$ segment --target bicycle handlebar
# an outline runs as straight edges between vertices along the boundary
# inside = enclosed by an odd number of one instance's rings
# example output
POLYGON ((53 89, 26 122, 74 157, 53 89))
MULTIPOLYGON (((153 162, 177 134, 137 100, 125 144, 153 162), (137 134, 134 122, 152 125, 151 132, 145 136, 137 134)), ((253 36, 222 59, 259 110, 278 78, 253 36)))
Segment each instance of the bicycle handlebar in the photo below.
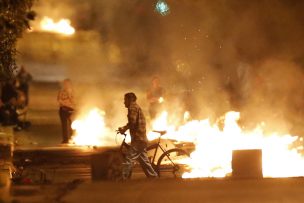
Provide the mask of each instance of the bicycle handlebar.
POLYGON ((122 133, 118 130, 116 130, 116 134, 120 134, 126 136, 128 135, 126 133, 122 133))

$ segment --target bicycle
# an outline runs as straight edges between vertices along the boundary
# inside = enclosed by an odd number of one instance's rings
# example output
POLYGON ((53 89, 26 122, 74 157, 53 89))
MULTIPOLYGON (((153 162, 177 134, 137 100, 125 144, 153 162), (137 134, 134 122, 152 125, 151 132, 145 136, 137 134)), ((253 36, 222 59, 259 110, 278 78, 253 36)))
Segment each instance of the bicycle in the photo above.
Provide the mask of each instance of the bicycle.
POLYGON ((19 164, 14 163, 15 167, 12 173, 12 182, 15 184, 45 184, 49 183, 49 180, 47 178, 46 173, 43 169, 32 166, 32 160, 28 159, 22 159, 19 164))
MULTIPOLYGON (((172 175, 176 178, 177 177, 181 177, 182 173, 186 171, 186 165, 179 162, 190 157, 189 153, 184 150, 180 148, 174 148, 167 150, 161 145, 161 136, 165 135, 168 132, 164 131, 152 131, 157 133, 161 134, 160 135, 156 143, 148 146, 146 150, 147 150, 147 152, 154 150, 153 155, 152 157, 149 157, 152 166, 157 173, 159 177, 167 177, 171 174, 172 175), (158 150, 161 150, 162 152, 158 159, 156 157, 158 150)), ((130 145, 125 142, 126 138, 126 134, 122 134, 124 137, 119 150, 121 154, 125 154, 124 149, 130 147, 130 145)), ((121 134, 121 133, 117 132, 117 134, 121 134)))

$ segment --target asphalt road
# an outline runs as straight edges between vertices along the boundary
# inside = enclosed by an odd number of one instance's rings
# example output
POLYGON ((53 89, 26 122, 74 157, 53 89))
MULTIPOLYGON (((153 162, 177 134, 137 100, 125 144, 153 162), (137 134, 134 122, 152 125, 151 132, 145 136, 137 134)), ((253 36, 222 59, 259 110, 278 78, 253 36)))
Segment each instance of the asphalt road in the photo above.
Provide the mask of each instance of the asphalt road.
POLYGON ((255 179, 240 180, 218 179, 206 179, 184 180, 167 179, 149 180, 138 180, 121 183, 105 182, 85 183, 76 188, 75 190, 64 197, 62 201, 69 203, 84 202, 88 203, 103 202, 159 202, 172 202, 177 203, 194 202, 227 203, 292 203, 294 202, 299 203, 304 202, 304 178, 292 178, 290 179, 263 179, 259 180, 255 179))

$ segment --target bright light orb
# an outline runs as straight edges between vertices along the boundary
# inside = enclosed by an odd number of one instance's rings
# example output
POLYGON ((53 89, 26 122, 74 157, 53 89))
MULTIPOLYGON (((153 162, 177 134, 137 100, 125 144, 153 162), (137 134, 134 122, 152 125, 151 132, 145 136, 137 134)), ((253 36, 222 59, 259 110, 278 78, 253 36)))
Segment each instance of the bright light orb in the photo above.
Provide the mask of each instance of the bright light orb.
POLYGON ((170 9, 168 5, 165 1, 161 0, 160 0, 156 3, 155 10, 163 16, 168 15, 170 13, 170 9))

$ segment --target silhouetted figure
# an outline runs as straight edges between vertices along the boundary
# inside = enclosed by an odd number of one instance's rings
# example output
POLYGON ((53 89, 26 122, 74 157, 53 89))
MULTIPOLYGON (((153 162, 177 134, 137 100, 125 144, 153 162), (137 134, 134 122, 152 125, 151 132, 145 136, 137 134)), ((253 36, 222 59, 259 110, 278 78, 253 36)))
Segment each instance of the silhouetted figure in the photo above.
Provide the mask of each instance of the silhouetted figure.
POLYGON ((29 102, 29 85, 32 80, 32 77, 30 73, 26 71, 24 66, 21 66, 20 72, 18 74, 16 78, 17 80, 17 86, 18 90, 19 90, 24 94, 25 100, 25 105, 27 106, 29 102))
POLYGON ((57 99, 59 106, 59 116, 61 121, 62 131, 62 143, 68 143, 72 135, 71 121, 72 123, 71 117, 74 111, 74 98, 72 84, 70 80, 71 79, 66 79, 64 80, 63 80, 61 88, 58 93, 57 99))
MULTIPOLYGON (((14 80, 10 80, 2 84, 1 93, 1 98, 2 104, 0 108, 0 121, 3 126, 17 126, 19 123, 17 111, 17 102, 18 94, 16 89, 14 85, 14 80)), ((21 130, 21 128, 19 125, 18 130, 21 130)))
POLYGON ((142 110, 136 102, 137 98, 133 92, 125 94, 124 99, 124 104, 128 111, 128 122, 125 126, 118 128, 119 132, 123 134, 128 130, 130 131, 131 139, 131 145, 127 152, 125 157, 125 161, 123 171, 123 178, 126 178, 130 176, 132 169, 133 161, 138 160, 146 176, 150 178, 157 177, 157 173, 154 170, 148 158, 146 149, 147 145, 146 128, 146 123, 144 115, 142 110))
POLYGON ((9 102, 11 99, 11 98, 15 97, 13 98, 18 98, 18 94, 17 90, 15 86, 15 80, 8 80, 10 81, 6 81, 2 86, 1 91, 1 99, 4 104, 9 102))
POLYGON ((17 95, 13 95, 13 96, 9 98, 9 100, 4 103, 1 104, 0 109, 0 121, 3 126, 13 126, 13 128, 15 131, 19 131, 26 128, 30 127, 31 123, 27 121, 22 121, 19 119, 19 115, 17 112, 17 95))
POLYGON ((16 111, 16 107, 17 99, 16 97, 12 97, 9 101, 3 104, 0 108, 0 119, 3 126, 16 125, 20 124, 18 119, 18 115, 16 111))
POLYGON ((162 104, 164 99, 164 91, 163 87, 161 87, 159 78, 158 77, 154 77, 152 80, 150 88, 147 91, 147 99, 149 103, 149 114, 151 119, 155 119, 156 117, 160 112, 162 108, 162 104))

